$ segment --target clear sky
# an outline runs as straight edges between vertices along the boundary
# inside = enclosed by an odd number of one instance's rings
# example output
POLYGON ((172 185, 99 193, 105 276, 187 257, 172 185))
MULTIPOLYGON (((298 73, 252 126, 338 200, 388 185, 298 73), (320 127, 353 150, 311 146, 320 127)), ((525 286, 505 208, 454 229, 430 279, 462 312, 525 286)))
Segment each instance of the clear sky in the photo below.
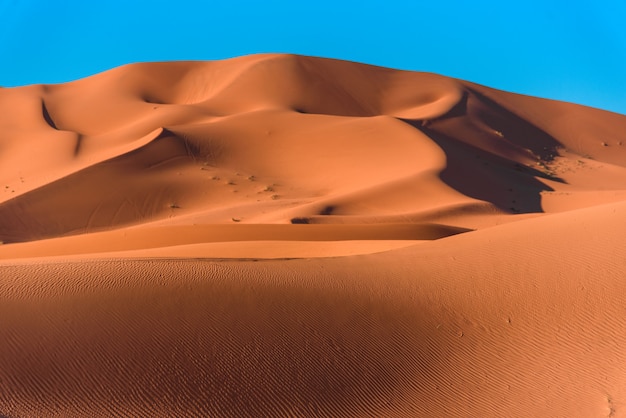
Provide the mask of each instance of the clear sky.
POLYGON ((344 59, 397 68, 440 73, 509 91, 585 104, 626 114, 626 0, 568 1, 562 0, 494 1, 362 1, 320 0, 309 2, 288 1, 186 0, 70 0, 62 1, 30 0, 0 0, 0 86, 12 86, 36 83, 57 83, 84 77, 122 64, 141 61, 187 60, 211 60, 262 52, 285 52, 344 59))

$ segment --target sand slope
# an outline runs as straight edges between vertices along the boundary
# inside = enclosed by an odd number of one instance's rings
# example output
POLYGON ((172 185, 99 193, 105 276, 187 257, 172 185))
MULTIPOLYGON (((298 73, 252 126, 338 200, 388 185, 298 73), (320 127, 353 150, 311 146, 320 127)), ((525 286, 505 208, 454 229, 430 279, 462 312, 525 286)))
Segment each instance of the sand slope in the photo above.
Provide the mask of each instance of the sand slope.
POLYGON ((405 72, 354 63, 289 55, 257 55, 224 61, 133 64, 67 84, 1 89, 0 97, 0 295, 0 416, 621 416, 626 406, 625 342, 624 279, 626 275, 626 117, 581 106, 516 95, 432 74, 405 72))

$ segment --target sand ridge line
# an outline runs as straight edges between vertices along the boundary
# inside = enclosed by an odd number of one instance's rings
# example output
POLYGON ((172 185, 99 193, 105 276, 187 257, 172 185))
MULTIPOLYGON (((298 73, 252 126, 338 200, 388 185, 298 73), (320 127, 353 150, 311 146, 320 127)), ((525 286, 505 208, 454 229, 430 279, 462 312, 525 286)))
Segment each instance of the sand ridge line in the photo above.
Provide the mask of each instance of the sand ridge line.
POLYGON ((384 252, 419 244, 427 241, 417 240, 395 240, 391 241, 383 240, 357 241, 251 241, 221 242, 198 244, 185 244, 152 248, 81 253, 83 254, 49 255, 42 253, 42 255, 19 258, 19 255, 9 255, 5 258, 0 259, 0 265, 17 265, 53 262, 67 263, 77 260, 83 261, 120 259, 129 260, 199 260, 216 261, 235 260, 245 262, 250 261, 273 260, 287 260, 321 258, 335 258, 384 252))
POLYGON ((294 225, 225 224, 221 225, 184 225, 132 228, 37 241, 26 243, 0 245, 0 258, 11 258, 34 256, 51 256, 148 249, 152 248, 203 243, 261 241, 337 241, 372 240, 377 241, 402 240, 428 240, 437 239, 468 231, 463 228, 434 224, 368 224, 358 225, 342 224, 334 225, 324 224, 294 225))

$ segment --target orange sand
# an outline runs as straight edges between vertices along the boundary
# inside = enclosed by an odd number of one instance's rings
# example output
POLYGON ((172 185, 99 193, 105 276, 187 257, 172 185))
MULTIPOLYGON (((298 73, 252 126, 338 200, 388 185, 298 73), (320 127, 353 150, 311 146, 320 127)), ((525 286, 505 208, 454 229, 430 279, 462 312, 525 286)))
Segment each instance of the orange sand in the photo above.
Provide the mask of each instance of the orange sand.
POLYGON ((575 105, 512 94, 432 74, 406 72, 347 62, 288 55, 257 55, 223 61, 133 64, 64 85, 40 85, 0 89, 0 271, 0 417, 165 416, 359 416, 424 417, 445 416, 518 417, 626 416, 626 256, 626 116, 575 105))

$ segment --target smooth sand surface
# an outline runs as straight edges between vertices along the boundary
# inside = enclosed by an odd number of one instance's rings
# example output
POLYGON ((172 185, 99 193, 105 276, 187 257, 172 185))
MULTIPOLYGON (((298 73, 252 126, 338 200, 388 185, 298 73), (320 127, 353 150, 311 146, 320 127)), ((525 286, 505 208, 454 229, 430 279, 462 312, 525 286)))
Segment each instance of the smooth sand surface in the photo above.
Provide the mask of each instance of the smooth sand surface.
POLYGON ((63 85, 40 85, 0 89, 0 316, 0 417, 216 416, 565 417, 626 417, 626 116, 575 105, 512 94, 432 74, 400 71, 341 61, 288 55, 256 55, 222 61, 133 64, 63 85))

